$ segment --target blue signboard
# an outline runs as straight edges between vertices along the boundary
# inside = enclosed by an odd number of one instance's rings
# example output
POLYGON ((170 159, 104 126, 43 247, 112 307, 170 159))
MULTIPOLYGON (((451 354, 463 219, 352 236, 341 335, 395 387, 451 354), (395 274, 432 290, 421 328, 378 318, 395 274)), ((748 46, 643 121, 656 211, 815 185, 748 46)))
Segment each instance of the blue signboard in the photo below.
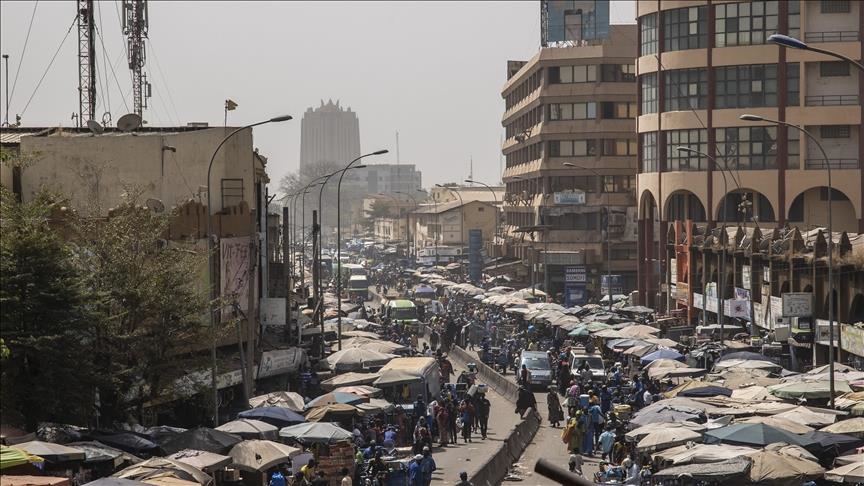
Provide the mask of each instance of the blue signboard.
POLYGON ((482 279, 483 261, 481 250, 483 245, 482 231, 479 229, 470 229, 468 233, 469 243, 469 277, 473 282, 478 282, 482 279))
POLYGON ((610 289, 610 279, 611 281, 611 295, 620 294, 624 294, 623 279, 621 275, 601 275, 601 294, 605 296, 610 294, 609 287, 610 289))

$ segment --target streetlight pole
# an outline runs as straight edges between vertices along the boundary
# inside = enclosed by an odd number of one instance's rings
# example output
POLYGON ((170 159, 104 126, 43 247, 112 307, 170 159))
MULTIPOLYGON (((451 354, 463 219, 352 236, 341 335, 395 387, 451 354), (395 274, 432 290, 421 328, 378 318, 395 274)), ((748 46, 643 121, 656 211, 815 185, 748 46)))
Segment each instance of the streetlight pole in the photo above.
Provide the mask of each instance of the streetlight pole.
POLYGON ((454 191, 452 188, 439 184, 435 184, 436 187, 442 188, 446 189, 457 196, 460 202, 460 245, 464 248, 465 241, 464 226, 464 204, 463 199, 461 195, 458 191, 454 191))
POLYGON ((340 273, 337 279, 337 330, 338 350, 342 351, 341 308, 342 286, 342 279, 341 270, 342 266, 341 257, 341 186, 345 173, 358 161, 366 157, 377 155, 382 155, 388 153, 388 149, 383 149, 357 157, 347 164, 340 174, 337 186, 337 236, 336 240, 337 252, 337 259, 339 263, 339 269, 340 273))
MULTIPOLYGON (((378 193, 377 196, 387 197, 391 198, 394 204, 396 211, 396 216, 395 221, 396 219, 395 231, 394 235, 390 237, 395 236, 398 241, 398 224, 400 214, 399 207, 399 202, 397 198, 391 194, 382 193, 378 193)), ((390 212, 389 209, 387 212, 389 217, 390 212)), ((374 236, 374 229, 373 234, 374 236)), ((373 223, 374 226, 374 220, 373 223)))
MULTIPOLYGON (((408 244, 408 253, 409 259, 411 255, 411 250, 414 246, 416 256, 416 246, 411 238, 410 225, 410 211, 406 215, 406 241, 408 244)), ((401 194, 406 196, 412 200, 414 207, 415 212, 419 207, 415 197, 409 193, 401 191, 396 191, 395 194, 401 194)), ((416 191, 421 192, 419 189, 416 191)))
POLYGON ((594 169, 581 166, 568 162, 564 162, 562 165, 567 167, 589 171, 597 177, 601 185, 601 188, 606 196, 606 213, 605 236, 607 251, 607 260, 606 264, 607 268, 607 279, 608 293, 607 295, 609 299, 608 306, 609 311, 612 312, 613 296, 611 274, 611 243, 609 235, 609 220, 611 215, 610 206, 609 192, 604 189, 603 176, 594 169))
MULTIPOLYGON (((211 383, 214 402, 213 419, 214 427, 219 425, 218 409, 217 360, 217 339, 215 329, 216 324, 215 315, 215 302, 218 296, 214 276, 215 272, 213 255, 215 251, 211 222, 213 212, 212 208, 211 183, 212 168, 217 154, 223 145, 235 135, 244 130, 269 123, 277 123, 290 120, 294 117, 288 115, 283 115, 241 127, 234 130, 224 137, 216 147, 212 154, 208 165, 207 178, 207 207, 206 230, 208 253, 208 278, 210 286, 209 322, 213 336, 211 350, 212 369, 211 374, 211 383)), ((254 169, 251 176, 254 187, 254 169)))
MULTIPOLYGON (((764 122, 780 125, 796 129, 816 144, 823 156, 827 171, 828 195, 828 231, 829 235, 827 243, 828 263, 829 306, 828 310, 829 330, 829 370, 830 400, 831 408, 835 406, 834 331, 834 291, 833 268, 833 219, 832 209, 833 191, 831 169, 831 165, 826 152, 820 141, 802 126, 783 121, 776 120, 750 114, 739 115, 740 120, 764 122)), ((829 53, 820 50, 814 52, 829 53)), ((808 48, 809 51, 815 48, 808 48)))
MULTIPOLYGON (((719 266, 718 291, 718 323, 720 328, 721 344, 724 338, 725 308, 725 286, 726 244, 726 235, 724 235, 721 251, 721 262, 719 266)), ((722 210, 722 231, 726 233, 728 194, 728 185, 726 175, 726 171, 729 167, 721 167, 716 158, 698 150, 683 146, 679 146, 674 148, 679 152, 705 157, 712 162, 715 167, 720 167, 720 172, 724 183, 724 190, 722 210)), ((707 296, 706 294, 703 303, 703 311, 707 310, 707 296)), ((740 194, 740 187, 730 171, 730 175, 738 188, 740 194)))
POLYGON ((806 50, 822 54, 849 62, 860 70, 864 72, 864 65, 857 61, 841 53, 823 49, 812 46, 800 40, 790 36, 782 34, 773 34, 768 37, 769 41, 784 47, 806 50))
POLYGON ((485 187, 489 190, 492 195, 495 206, 495 217, 496 215, 495 224, 495 232, 497 237, 499 233, 499 224, 498 203, 497 196, 493 188, 489 185, 485 183, 478 181, 470 179, 466 179, 464 182, 474 184, 479 184, 485 187))

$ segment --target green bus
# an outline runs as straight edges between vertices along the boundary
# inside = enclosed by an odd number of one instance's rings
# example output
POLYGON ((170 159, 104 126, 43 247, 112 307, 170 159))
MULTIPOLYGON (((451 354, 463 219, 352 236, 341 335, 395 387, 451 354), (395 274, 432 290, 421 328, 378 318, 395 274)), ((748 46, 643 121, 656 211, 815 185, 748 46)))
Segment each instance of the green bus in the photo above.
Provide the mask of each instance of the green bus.
POLYGON ((389 319, 392 324, 401 324, 411 331, 419 331, 419 315, 416 305, 411 300, 405 299, 394 299, 392 300, 387 300, 383 303, 384 307, 384 316, 389 319))

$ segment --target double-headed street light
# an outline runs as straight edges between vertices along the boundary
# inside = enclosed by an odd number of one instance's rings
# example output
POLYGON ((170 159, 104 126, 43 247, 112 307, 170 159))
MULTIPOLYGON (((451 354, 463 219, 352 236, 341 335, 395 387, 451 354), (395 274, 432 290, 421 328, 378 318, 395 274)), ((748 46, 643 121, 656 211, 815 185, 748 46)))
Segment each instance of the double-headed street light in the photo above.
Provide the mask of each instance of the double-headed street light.
MULTIPOLYGON (((801 126, 784 121, 771 119, 751 114, 746 114, 739 116, 741 120, 774 124, 794 128, 803 134, 816 144, 822 154, 827 172, 828 196, 828 230, 829 236, 827 241, 829 294, 828 318, 829 322, 829 373, 830 399, 832 409, 835 403, 834 352, 834 292, 833 269, 833 240, 832 209, 833 191, 830 161, 824 148, 820 141, 807 130, 801 126)), ((819 50, 818 52, 829 53, 819 50)))
POLYGON ((389 152, 386 148, 377 151, 359 156, 352 160, 341 172, 337 186, 337 236, 336 240, 337 252, 337 258, 340 274, 337 279, 337 328, 338 350, 342 350, 341 309, 342 283, 342 277, 341 272, 342 268, 341 255, 341 185, 345 174, 355 163, 364 158, 371 156, 383 155, 389 152))
POLYGON ((858 68, 859 70, 864 71, 864 65, 857 61, 841 53, 823 49, 810 45, 796 38, 782 34, 773 34, 768 37, 769 41, 784 47, 806 50, 822 54, 849 62, 858 68))
MULTIPOLYGON (((216 147, 212 154, 208 165, 207 176, 207 205, 206 232, 208 252, 208 277, 210 289, 209 322, 213 335, 213 340, 211 349, 212 371, 211 381, 214 403, 214 413, 213 417, 214 427, 219 426, 218 408, 217 361, 217 340, 215 330, 215 314, 216 310, 215 303, 218 295, 213 277, 215 273, 213 256, 214 250, 214 243, 211 228, 212 211, 211 181, 212 168, 217 154, 223 145, 236 134, 244 130, 270 123, 277 123, 292 120, 293 116, 283 115, 246 125, 236 129, 224 137, 216 147)), ((254 185, 254 169, 251 175, 253 187, 254 185)))

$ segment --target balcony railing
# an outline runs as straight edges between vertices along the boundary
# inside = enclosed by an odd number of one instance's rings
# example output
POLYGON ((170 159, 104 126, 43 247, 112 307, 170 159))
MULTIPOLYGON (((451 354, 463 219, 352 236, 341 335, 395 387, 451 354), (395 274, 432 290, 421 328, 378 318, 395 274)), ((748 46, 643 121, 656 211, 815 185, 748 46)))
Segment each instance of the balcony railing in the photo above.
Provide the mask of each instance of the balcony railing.
MULTIPOLYGON (((859 163, 858 159, 829 159, 831 169, 841 170, 842 169, 859 169, 859 163)), ((805 164, 805 169, 812 170, 826 169, 825 159, 806 159, 805 164)))
POLYGON ((821 42, 853 42, 859 40, 859 35, 857 31, 828 31, 826 32, 809 32, 805 34, 805 42, 812 42, 816 43, 821 42))
POLYGON ((805 106, 831 106, 854 105, 859 105, 859 99, 858 95, 822 95, 818 96, 805 96, 805 106))

